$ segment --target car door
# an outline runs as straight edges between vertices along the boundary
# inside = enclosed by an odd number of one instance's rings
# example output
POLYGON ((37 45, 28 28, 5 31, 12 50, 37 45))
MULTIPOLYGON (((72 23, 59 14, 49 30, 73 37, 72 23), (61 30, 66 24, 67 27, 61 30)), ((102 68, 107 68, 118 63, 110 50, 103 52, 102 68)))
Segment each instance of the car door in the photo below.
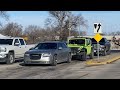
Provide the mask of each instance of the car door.
POLYGON ((105 38, 105 42, 106 50, 108 51, 110 49, 110 45, 109 41, 105 38))
POLYGON ((17 58, 21 57, 21 52, 20 43, 18 39, 15 39, 14 42, 14 48, 15 54, 15 58, 17 58))
POLYGON ((86 43, 87 55, 91 53, 91 49, 92 45, 91 44, 91 40, 90 39, 86 39, 86 43))
POLYGON ((58 62, 62 62, 64 58, 63 52, 63 48, 61 43, 58 43, 58 50, 57 54, 58 58, 58 62), (60 46, 62 49, 59 49, 60 46))
POLYGON ((26 46, 24 40, 23 39, 19 39, 20 43, 20 44, 19 48, 20 46, 21 57, 23 57, 26 50, 26 46))
POLYGON ((63 60, 66 61, 68 57, 69 51, 66 45, 64 44, 66 43, 62 43, 63 51, 63 60))

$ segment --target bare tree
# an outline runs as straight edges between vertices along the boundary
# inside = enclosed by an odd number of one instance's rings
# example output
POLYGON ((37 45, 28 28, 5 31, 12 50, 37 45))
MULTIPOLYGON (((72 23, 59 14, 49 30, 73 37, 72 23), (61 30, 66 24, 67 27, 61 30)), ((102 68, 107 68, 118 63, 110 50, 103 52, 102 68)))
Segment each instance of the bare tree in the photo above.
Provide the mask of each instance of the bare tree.
POLYGON ((0 16, 8 20, 9 18, 8 13, 7 15, 7 11, 0 11, 0 16))
POLYGON ((40 41, 41 39, 41 36, 43 39, 44 37, 42 37, 43 36, 44 30, 38 26, 34 25, 29 25, 26 29, 25 27, 24 34, 24 35, 28 37, 28 41, 26 42, 31 43, 36 43, 40 41))
POLYGON ((57 33, 58 31, 60 38, 60 40, 66 40, 67 38, 70 34, 72 30, 76 30, 78 26, 82 25, 83 26, 87 27, 86 20, 83 20, 85 19, 81 16, 83 15, 79 15, 77 16, 73 15, 70 11, 49 11, 49 13, 52 18, 52 19, 49 18, 47 19, 48 21, 47 25, 51 24, 50 25, 50 26, 54 25, 53 26, 58 28, 57 31, 58 29, 57 33))
MULTIPOLYGON (((74 29, 76 33, 76 29, 77 31, 79 26, 80 27, 83 26, 87 28, 88 27, 87 22, 83 17, 84 16, 80 15, 74 16, 73 14, 69 14, 67 21, 66 19, 65 29, 67 29, 67 34, 69 30, 69 37, 72 31, 73 33, 74 29)), ((82 35, 86 32, 84 31, 79 31, 81 36, 82 35), (83 32, 84 32, 84 33, 83 34, 83 32)), ((77 32, 77 33, 78 33, 79 32, 77 32)), ((75 35, 76 35, 76 34, 75 33, 75 35)), ((74 36, 74 35, 73 34, 73 36, 74 36)))
POLYGON ((54 22, 57 22, 53 24, 57 25, 55 26, 59 28, 59 30, 58 33, 59 31, 60 40, 62 40, 62 36, 63 28, 65 24, 65 19, 66 21, 68 14, 71 12, 67 11, 49 11, 50 16, 54 19, 54 22))
MULTIPOLYGON (((1 17, 7 19, 5 20, 9 20, 9 14, 8 16, 7 11, 0 11, 0 15, 1 17)), ((2 26, 2 23, 0 21, 0 26, 2 26)))
POLYGON ((4 35, 15 37, 22 36, 22 25, 20 25, 16 23, 10 22, 12 23, 9 23, 2 28, 1 33, 4 35))

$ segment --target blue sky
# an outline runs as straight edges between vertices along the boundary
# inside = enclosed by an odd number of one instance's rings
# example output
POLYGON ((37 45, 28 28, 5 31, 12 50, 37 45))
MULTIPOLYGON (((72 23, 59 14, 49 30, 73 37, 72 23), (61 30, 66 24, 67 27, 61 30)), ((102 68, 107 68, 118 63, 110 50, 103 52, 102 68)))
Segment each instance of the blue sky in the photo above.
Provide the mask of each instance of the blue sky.
MULTIPOLYGON (((83 17, 88 21, 88 25, 89 27, 87 29, 83 27, 80 28, 80 30, 87 30, 87 34, 89 35, 93 35, 94 34, 93 31, 94 26, 93 28, 94 23, 98 23, 97 22, 102 24, 102 31, 105 32, 109 33, 110 32, 116 31, 120 31, 120 11, 73 11, 73 14, 77 15, 78 14, 82 14, 83 17)), ((29 25, 38 25, 42 27, 44 27, 44 24, 46 23, 44 23, 47 17, 49 17, 49 15, 47 11, 9 11, 8 13, 10 17, 10 20, 7 22, 3 20, 1 21, 5 24, 9 22, 16 22, 22 25, 24 26, 22 27, 25 27, 29 25)))

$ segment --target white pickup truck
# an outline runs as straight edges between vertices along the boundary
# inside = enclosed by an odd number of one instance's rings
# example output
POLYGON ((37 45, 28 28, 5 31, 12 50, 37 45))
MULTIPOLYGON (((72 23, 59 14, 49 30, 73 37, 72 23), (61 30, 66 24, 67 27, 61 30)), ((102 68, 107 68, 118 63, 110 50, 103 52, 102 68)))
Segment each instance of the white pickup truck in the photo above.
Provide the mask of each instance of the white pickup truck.
POLYGON ((30 49, 31 48, 35 46, 34 44, 32 45, 26 45, 26 43, 23 38, 15 37, 9 37, 5 38, 0 38, 0 62, 4 62, 8 64, 10 64, 15 63, 13 62, 19 58, 23 58, 24 57, 24 53, 30 49))

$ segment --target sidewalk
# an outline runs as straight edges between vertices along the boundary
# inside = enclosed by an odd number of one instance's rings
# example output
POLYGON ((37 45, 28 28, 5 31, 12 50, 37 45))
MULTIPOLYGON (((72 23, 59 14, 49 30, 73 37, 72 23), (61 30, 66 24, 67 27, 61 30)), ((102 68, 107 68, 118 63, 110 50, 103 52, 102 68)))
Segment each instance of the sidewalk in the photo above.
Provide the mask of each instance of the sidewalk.
POLYGON ((106 64, 111 63, 119 59, 120 59, 120 57, 119 53, 116 54, 104 56, 101 56, 98 61, 97 57, 96 59, 91 59, 93 60, 86 61, 86 65, 89 66, 99 65, 103 65, 106 64))

